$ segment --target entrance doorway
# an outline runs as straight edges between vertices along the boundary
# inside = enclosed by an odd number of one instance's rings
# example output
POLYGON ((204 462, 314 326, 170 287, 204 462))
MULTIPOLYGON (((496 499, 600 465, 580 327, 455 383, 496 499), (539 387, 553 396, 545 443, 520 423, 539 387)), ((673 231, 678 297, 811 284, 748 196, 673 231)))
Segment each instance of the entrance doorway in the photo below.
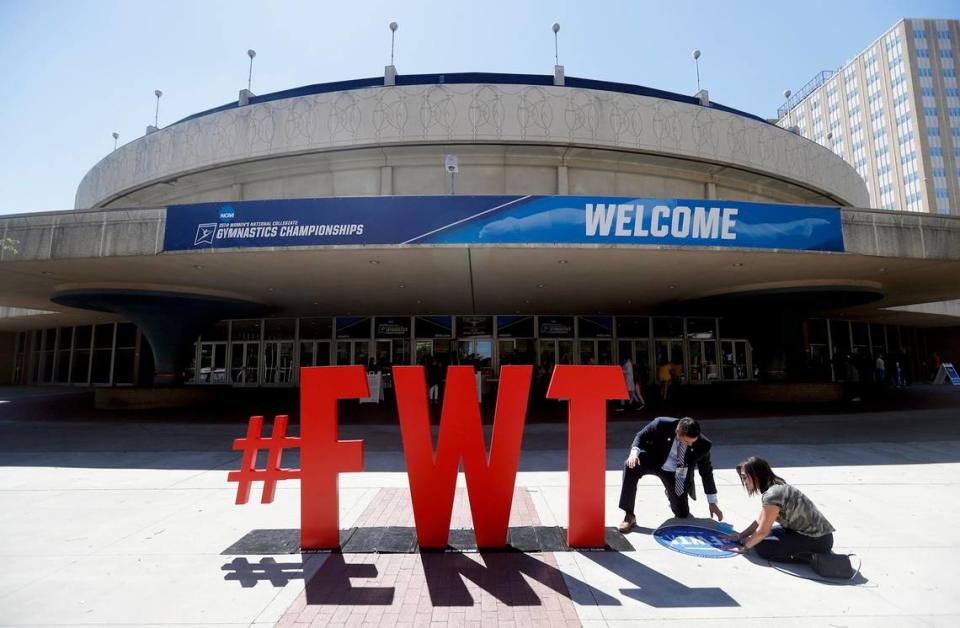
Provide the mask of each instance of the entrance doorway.
POLYGON ((749 342, 744 339, 737 339, 733 340, 721 340, 722 362, 722 374, 724 380, 745 380, 750 379, 750 350, 749 342))
POLYGON ((720 379, 720 371, 717 356, 717 345, 715 340, 688 340, 690 366, 689 373, 689 382, 694 383, 705 383, 720 379))
POLYGON ((235 386, 255 386, 258 382, 260 355, 260 341, 241 341, 231 343, 231 383, 235 386))
POLYGON ((338 340, 336 361, 337 365, 361 365, 367 368, 369 363, 369 340, 338 340))
POLYGON ((538 353, 541 365, 573 364, 572 358, 574 345, 573 339, 542 339, 538 341, 538 353))
POLYGON ((196 379, 197 383, 204 384, 227 384, 226 365, 227 342, 201 342, 196 379))
POLYGON ((592 358, 599 365, 612 365, 612 340, 579 340, 580 350, 580 364, 590 364, 592 358))
POLYGON ((289 385, 293 383, 293 361, 294 345, 293 341, 267 341, 264 345, 264 373, 263 384, 276 386, 289 385))
POLYGON ((624 359, 628 358, 633 362, 635 378, 644 384, 651 383, 652 373, 650 367, 650 361, 649 350, 650 344, 648 339, 622 339, 618 341, 619 362, 622 366, 624 359))

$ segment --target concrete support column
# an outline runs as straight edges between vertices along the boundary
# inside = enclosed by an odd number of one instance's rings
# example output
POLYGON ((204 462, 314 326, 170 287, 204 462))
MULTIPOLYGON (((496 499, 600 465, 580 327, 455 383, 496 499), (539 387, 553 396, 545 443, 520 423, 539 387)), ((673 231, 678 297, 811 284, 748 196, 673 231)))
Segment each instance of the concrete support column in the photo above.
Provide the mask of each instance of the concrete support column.
POLYGON ((153 352, 155 367, 154 386, 168 386, 182 384, 182 373, 188 365, 194 342, 208 328, 216 322, 228 318, 242 318, 261 315, 270 309, 261 304, 233 299, 203 295, 118 289, 67 291, 54 296, 52 300, 60 305, 116 313, 136 325, 147 339, 153 352))
POLYGON ((557 195, 569 195, 568 170, 568 166, 562 165, 557 167, 557 195))
POLYGON ((234 183, 231 188, 231 200, 236 201, 240 201, 244 200, 243 195, 243 185, 240 183, 234 183))
POLYGON ((392 185, 392 166, 382 166, 380 169, 380 196, 389 196, 393 194, 392 185))
POLYGON ((705 184, 705 199, 712 200, 717 199, 717 193, 716 182, 710 181, 705 184))

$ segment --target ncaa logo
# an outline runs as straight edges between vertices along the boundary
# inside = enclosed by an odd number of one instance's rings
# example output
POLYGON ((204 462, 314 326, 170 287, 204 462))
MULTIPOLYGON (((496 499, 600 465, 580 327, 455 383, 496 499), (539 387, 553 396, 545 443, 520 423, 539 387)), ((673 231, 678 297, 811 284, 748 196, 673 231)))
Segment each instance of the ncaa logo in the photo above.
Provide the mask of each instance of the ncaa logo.
POLYGON ((228 222, 232 221, 235 217, 235 209, 231 206, 223 206, 219 212, 219 220, 222 222, 228 222))
POLYGON ((736 552, 723 548, 730 545, 730 541, 723 539, 723 531, 694 526, 681 526, 662 527, 654 532, 654 536, 658 543, 669 549, 685 554, 703 558, 722 558, 735 556, 736 552))
POLYGON ((198 226, 195 238, 194 246, 197 246, 201 244, 208 244, 213 245, 214 241, 214 237, 217 229, 217 223, 205 223, 197 225, 198 226))

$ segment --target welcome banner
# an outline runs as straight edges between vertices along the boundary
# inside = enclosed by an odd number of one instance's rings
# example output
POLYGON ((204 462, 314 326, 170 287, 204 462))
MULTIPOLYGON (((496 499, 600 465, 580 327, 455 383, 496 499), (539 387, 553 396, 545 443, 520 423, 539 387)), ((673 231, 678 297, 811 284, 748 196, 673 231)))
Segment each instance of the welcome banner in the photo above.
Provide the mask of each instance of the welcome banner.
POLYGON ((348 197, 193 204, 168 206, 163 250, 174 251, 222 248, 360 245, 507 245, 511 244, 638 245, 725 247, 819 251, 844 251, 839 207, 764 204, 721 200, 641 198, 602 196, 393 196, 389 197, 348 197))

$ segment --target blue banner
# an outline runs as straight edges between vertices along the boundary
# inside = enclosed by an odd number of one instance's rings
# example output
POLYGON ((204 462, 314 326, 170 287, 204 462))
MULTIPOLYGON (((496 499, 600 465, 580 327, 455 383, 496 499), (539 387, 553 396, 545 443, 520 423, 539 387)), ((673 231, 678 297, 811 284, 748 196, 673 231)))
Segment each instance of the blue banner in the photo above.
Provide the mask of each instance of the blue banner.
POLYGON ((578 244, 728 247, 822 251, 844 251, 839 207, 764 204, 736 201, 576 196, 391 196, 247 201, 170 206, 167 210, 164 251, 212 248, 269 247, 334 245, 433 244, 578 244))

